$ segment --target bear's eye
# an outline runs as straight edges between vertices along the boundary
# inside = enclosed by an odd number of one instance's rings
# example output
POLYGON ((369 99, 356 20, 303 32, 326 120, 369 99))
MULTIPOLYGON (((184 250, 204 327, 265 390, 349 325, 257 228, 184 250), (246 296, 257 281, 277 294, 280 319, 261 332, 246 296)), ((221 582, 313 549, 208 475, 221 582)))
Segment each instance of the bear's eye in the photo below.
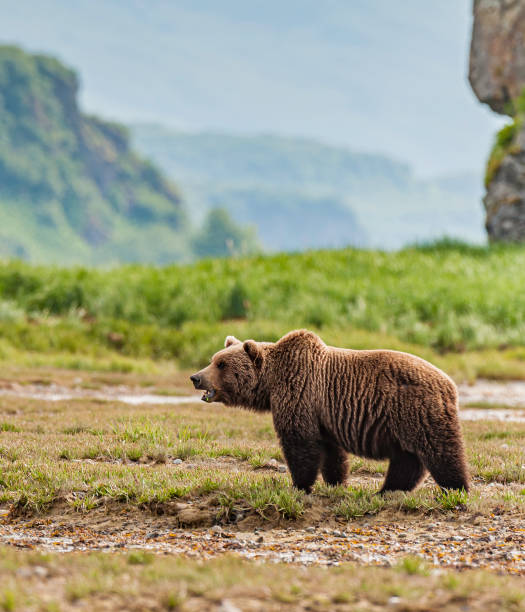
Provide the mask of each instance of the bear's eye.
POLYGON ((217 367, 219 369, 224 369, 226 365, 227 364, 223 361, 219 361, 221 362, 218 362, 217 367))

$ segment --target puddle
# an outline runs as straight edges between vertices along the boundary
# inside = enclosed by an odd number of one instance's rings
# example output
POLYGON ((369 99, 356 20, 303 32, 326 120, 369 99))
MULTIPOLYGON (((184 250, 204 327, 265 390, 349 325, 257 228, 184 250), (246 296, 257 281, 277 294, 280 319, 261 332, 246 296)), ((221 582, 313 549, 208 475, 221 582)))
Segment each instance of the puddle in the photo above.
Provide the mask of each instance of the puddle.
POLYGON ((53 384, 49 385, 21 385, 14 383, 8 388, 0 389, 0 396, 14 396, 22 398, 50 401, 64 401, 78 399, 91 399, 107 401, 115 401, 133 405, 149 404, 170 405, 180 405, 201 402, 201 395, 179 396, 159 395, 148 393, 133 392, 129 387, 120 386, 104 388, 100 391, 96 390, 65 387, 53 384))
POLYGON ((482 403, 503 405, 511 407, 520 407, 525 408, 525 381, 516 381, 498 382, 480 379, 473 384, 462 384, 458 385, 460 404, 482 403))
POLYGON ((525 423, 525 410, 493 409, 476 409, 464 408, 460 410, 460 418, 464 420, 471 421, 487 420, 496 421, 517 422, 521 422, 525 423))
MULTIPOLYGON (((159 395, 137 391, 125 386, 107 387, 100 390, 83 389, 76 387, 67 387, 56 385, 22 385, 14 383, 7 388, 0 389, 0 396, 11 396, 48 401, 64 401, 78 399, 92 399, 104 401, 114 401, 132 405, 153 404, 162 405, 181 405, 201 402, 200 395, 179 396, 159 395)), ((472 385, 462 384, 458 386, 461 405, 479 402, 525 408, 525 381, 498 382, 479 380, 472 385)), ((493 420, 515 422, 525 422, 525 410, 478 408, 462 408, 460 412, 461 418, 467 420, 493 420)))

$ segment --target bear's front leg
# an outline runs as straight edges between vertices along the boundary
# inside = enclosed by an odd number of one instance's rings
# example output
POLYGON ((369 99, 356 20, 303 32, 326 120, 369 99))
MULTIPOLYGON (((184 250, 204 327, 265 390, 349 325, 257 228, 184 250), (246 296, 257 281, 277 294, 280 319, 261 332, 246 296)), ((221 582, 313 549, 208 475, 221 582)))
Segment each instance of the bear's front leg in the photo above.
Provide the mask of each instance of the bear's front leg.
POLYGON ((322 447, 320 441, 301 438, 294 435, 281 435, 280 438, 282 448, 292 479, 293 485, 309 494, 318 474, 321 460, 322 447))

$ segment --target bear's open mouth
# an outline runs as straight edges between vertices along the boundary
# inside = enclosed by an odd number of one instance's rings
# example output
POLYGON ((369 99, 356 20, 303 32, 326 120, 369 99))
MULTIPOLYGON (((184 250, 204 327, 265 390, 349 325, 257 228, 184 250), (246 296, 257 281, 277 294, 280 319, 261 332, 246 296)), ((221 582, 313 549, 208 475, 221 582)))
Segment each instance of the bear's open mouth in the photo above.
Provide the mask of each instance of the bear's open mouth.
POLYGON ((216 393, 215 389, 212 388, 212 389, 205 391, 201 399, 206 402, 211 402, 214 397, 215 397, 216 393))

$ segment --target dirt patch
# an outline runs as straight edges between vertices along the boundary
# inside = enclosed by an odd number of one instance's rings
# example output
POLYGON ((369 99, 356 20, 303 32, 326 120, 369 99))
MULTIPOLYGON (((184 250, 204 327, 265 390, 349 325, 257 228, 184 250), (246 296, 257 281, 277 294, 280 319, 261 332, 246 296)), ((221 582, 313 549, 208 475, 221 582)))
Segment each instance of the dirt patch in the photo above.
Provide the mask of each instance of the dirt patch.
POLYGON ((479 515, 444 517, 407 518, 394 520, 382 516, 365 518, 349 522, 330 520, 320 514, 308 517, 310 525, 303 521, 298 524, 281 521, 277 526, 263 528, 261 522, 257 527, 255 517, 249 517, 234 525, 212 525, 214 518, 205 505, 182 503, 164 508, 162 517, 118 506, 96 510, 84 515, 66 512, 30 520, 5 516, 0 520, 0 543, 24 548, 63 552, 78 551, 112 551, 140 549, 156 553, 169 553, 200 559, 208 559, 232 552, 248 559, 300 564, 335 565, 345 562, 367 565, 391 566, 406 555, 416 555, 435 566, 462 568, 483 568, 525 576, 525 527, 519 518, 505 515, 485 517, 479 515), (192 524, 202 525, 203 520, 207 521, 208 527, 191 528, 192 524))

